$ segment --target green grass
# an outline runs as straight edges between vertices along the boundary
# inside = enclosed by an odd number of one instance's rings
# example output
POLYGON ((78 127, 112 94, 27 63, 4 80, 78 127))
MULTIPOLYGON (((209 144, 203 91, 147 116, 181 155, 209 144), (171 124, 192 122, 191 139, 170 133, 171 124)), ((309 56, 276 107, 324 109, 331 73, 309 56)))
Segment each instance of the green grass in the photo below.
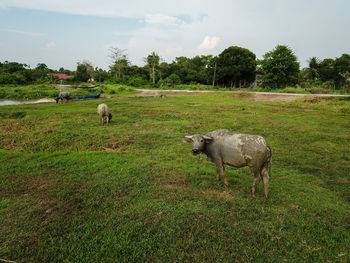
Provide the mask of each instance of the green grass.
POLYGON ((214 94, 168 96, 164 98, 123 97, 107 99, 73 101, 68 103, 8 106, 0 106, 0 258, 19 262, 321 262, 350 262, 350 248, 350 101, 341 99, 327 99, 315 104, 305 103, 301 100, 290 102, 255 102, 246 97, 238 97, 219 92, 214 94), (264 136, 274 150, 269 200, 263 197, 263 188, 260 183, 255 199, 249 194, 253 178, 247 168, 237 169, 227 168, 230 186, 226 188, 215 180, 215 167, 204 156, 196 157, 190 154, 190 146, 180 141, 184 135, 207 132, 221 128, 264 136), (105 102, 114 116, 109 127, 98 126, 97 104, 105 102))
MULTIPOLYGON (((0 99, 26 99, 49 98, 55 98, 60 93, 60 89, 55 88, 55 84, 42 84, 40 85, 10 85, 0 86, 0 99)), ((107 84, 103 84, 95 88, 63 88, 62 91, 69 91, 72 96, 81 96, 95 94, 99 92, 102 89, 106 95, 122 95, 132 93, 134 88, 130 87, 130 86, 114 84, 115 85, 107 84)))

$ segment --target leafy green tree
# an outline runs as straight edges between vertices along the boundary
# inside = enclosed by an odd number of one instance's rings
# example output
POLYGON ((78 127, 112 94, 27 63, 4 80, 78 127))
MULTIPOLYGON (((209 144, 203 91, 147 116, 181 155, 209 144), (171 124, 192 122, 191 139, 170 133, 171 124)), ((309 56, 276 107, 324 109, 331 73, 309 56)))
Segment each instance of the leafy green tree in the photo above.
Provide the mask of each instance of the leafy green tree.
POLYGON ((96 67, 94 73, 94 77, 95 81, 102 82, 103 82, 109 78, 110 76, 110 74, 106 71, 100 68, 96 67))
POLYGON ((295 85, 298 80, 299 67, 300 67, 299 63, 297 62, 297 58, 292 50, 286 46, 283 45, 279 45, 274 48, 276 49, 266 53, 261 61, 259 61, 259 70, 263 75, 261 79, 261 86, 265 88, 269 88, 274 89, 283 88, 289 85, 295 85))
POLYGON ((150 69, 150 78, 152 81, 154 85, 155 83, 155 79, 156 71, 158 70, 160 61, 160 57, 157 53, 153 52, 150 55, 149 54, 145 60, 145 61, 147 65, 150 69))
POLYGON ((319 67, 319 63, 320 65, 319 59, 316 57, 314 57, 310 58, 308 65, 309 64, 308 70, 309 76, 311 80, 315 80, 314 79, 319 77, 319 71, 318 73, 319 67))
POLYGON ((343 76, 348 72, 350 72, 350 55, 348 54, 343 54, 340 57, 335 59, 334 67, 335 73, 336 74, 334 79, 337 86, 344 86, 346 82, 346 78, 343 76))
POLYGON ((20 71, 25 71, 28 66, 29 65, 19 63, 17 62, 11 62, 5 61, 2 65, 0 69, 2 71, 0 72, 13 73, 20 71))
POLYGON ((27 79, 24 73, 24 71, 20 72, 16 72, 12 74, 14 78, 14 82, 16 82, 13 84, 25 84, 27 83, 27 79))
POLYGON ((38 63, 35 69, 39 70, 40 71, 48 71, 48 68, 46 64, 42 63, 38 63))
POLYGON ((256 64, 257 66, 256 56, 254 53, 247 49, 235 46, 231 46, 223 51, 216 60, 217 64, 217 77, 218 83, 223 85, 232 87, 242 83, 242 82, 246 84, 255 81, 256 64))
POLYGON ((1 72, 0 75, 0 84, 15 84, 15 80, 14 76, 10 73, 5 72, 1 72))
POLYGON ((180 57, 176 57, 174 61, 170 64, 171 72, 171 74, 174 73, 180 77, 182 83, 186 83, 187 77, 188 67, 189 61, 188 63, 189 58, 182 56, 180 57))
POLYGON ((60 67, 58 71, 58 72, 62 74, 73 75, 73 72, 67 69, 65 69, 62 67, 60 67))
POLYGON ((86 64, 78 62, 77 64, 77 68, 74 77, 75 80, 81 82, 85 82, 89 80, 90 78, 90 76, 88 68, 86 64))
POLYGON ((81 63, 84 65, 85 65, 87 73, 88 73, 89 77, 89 79, 93 79, 94 77, 94 68, 91 62, 90 62, 86 60, 85 60, 81 63))
POLYGON ((159 69, 159 75, 161 79, 165 79, 166 78, 172 74, 171 67, 167 62, 162 62, 161 64, 160 62, 159 69))
POLYGON ((335 70, 335 60, 331 58, 325 58, 319 65, 319 70, 318 70, 320 78, 323 82, 333 80, 335 80, 336 73, 335 70))
POLYGON ((179 76, 174 73, 172 73, 172 74, 168 76, 168 77, 164 79, 163 83, 168 84, 172 84, 177 85, 181 84, 181 80, 179 76))
POLYGON ((164 79, 168 77, 172 74, 176 74, 180 79, 182 83, 194 83, 209 84, 210 80, 210 72, 208 71, 209 65, 213 56, 209 55, 207 56, 196 56, 192 58, 188 58, 183 56, 177 58, 170 64, 164 63, 166 62, 161 63, 160 67, 161 77, 164 79))
POLYGON ((110 50, 111 55, 109 56, 112 61, 110 65, 110 72, 114 75, 116 79, 120 79, 125 73, 125 72, 129 66, 130 63, 127 56, 126 51, 125 49, 121 49, 117 47, 111 47, 110 50))
POLYGON ((213 56, 209 55, 207 56, 196 56, 190 59, 188 59, 187 63, 186 82, 189 83, 194 82, 204 84, 209 84, 210 80, 209 72, 208 71, 208 67, 213 56))
POLYGON ((318 70, 320 79, 324 82, 332 82, 336 85, 335 86, 339 87, 344 85, 346 80, 342 74, 347 73, 345 72, 350 72, 350 55, 346 54, 344 54, 338 58, 333 59, 331 58, 327 58, 321 61, 318 66, 318 70))

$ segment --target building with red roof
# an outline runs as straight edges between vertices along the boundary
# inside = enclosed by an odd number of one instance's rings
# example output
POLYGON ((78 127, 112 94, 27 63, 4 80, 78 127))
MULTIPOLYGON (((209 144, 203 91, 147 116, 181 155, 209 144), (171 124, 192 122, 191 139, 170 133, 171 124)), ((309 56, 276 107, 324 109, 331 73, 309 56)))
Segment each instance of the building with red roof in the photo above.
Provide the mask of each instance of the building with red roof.
POLYGON ((63 80, 68 79, 73 77, 74 76, 65 74, 57 73, 48 73, 48 75, 56 77, 60 80, 63 80))

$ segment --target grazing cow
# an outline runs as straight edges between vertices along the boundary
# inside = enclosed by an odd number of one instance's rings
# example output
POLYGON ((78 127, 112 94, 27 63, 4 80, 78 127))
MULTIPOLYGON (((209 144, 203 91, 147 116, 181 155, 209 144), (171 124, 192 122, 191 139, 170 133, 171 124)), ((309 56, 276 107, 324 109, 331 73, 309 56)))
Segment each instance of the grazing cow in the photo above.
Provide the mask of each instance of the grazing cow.
POLYGON ((69 101, 67 100, 71 99, 70 94, 70 92, 60 92, 57 98, 56 99, 56 103, 60 102, 59 101, 59 100, 64 101, 62 100, 69 101))
POLYGON ((97 112, 100 118, 101 124, 102 125, 104 125, 104 118, 106 118, 106 122, 107 126, 109 125, 109 121, 112 119, 112 115, 109 112, 108 106, 105 104, 99 104, 97 108, 97 112))
POLYGON ((253 185, 251 191, 254 197, 256 188, 262 178, 264 185, 264 193, 267 198, 269 194, 268 190, 269 180, 269 168, 272 156, 272 152, 270 147, 262 136, 236 133, 233 133, 227 130, 216 130, 204 135, 198 134, 190 136, 186 136, 183 140, 184 142, 192 144, 192 152, 194 155, 202 153, 206 154, 211 161, 216 164, 216 179, 220 181, 220 174, 222 174, 224 179, 224 185, 228 187, 228 182, 224 166, 227 165, 238 168, 248 166, 253 174, 253 185))

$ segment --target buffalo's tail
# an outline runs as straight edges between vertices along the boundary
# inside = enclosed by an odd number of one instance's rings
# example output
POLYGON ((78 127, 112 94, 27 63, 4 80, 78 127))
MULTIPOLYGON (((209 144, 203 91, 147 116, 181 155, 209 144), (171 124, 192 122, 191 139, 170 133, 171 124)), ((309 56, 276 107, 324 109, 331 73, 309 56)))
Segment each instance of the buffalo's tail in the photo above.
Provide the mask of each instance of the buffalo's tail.
POLYGON ((264 165, 268 170, 270 178, 271 176, 271 170, 272 154, 272 150, 270 146, 268 144, 267 147, 269 151, 269 156, 264 165))

